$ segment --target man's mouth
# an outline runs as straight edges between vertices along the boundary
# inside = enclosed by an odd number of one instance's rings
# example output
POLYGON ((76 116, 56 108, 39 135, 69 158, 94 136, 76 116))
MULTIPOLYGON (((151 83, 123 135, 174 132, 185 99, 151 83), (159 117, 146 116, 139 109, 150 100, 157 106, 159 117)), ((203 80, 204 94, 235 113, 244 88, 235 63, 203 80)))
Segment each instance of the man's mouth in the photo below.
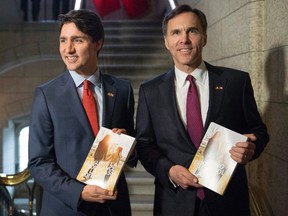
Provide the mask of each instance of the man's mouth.
POLYGON ((180 52, 189 52, 193 49, 191 48, 182 48, 178 49, 180 52))
POLYGON ((77 57, 75 56, 66 56, 66 58, 68 61, 68 62, 72 63, 76 61, 77 59, 77 57))

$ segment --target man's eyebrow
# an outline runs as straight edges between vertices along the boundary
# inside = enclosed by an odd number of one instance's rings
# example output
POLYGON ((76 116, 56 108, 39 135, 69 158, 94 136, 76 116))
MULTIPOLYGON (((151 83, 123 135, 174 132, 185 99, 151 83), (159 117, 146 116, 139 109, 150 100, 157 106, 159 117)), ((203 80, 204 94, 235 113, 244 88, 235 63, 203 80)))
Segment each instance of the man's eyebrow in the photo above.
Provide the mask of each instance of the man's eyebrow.
MULTIPOLYGON (((81 36, 83 35, 79 36, 81 35, 74 35, 70 37, 70 38, 74 39, 79 38, 84 39, 88 38, 85 36, 81 36)), ((62 39, 69 38, 67 36, 61 36, 58 38, 62 39)))
POLYGON ((191 26, 187 28, 189 30, 194 29, 198 30, 200 28, 196 26, 191 26))
POLYGON ((180 28, 175 28, 173 29, 172 29, 168 32, 172 32, 170 33, 181 31, 180 28))

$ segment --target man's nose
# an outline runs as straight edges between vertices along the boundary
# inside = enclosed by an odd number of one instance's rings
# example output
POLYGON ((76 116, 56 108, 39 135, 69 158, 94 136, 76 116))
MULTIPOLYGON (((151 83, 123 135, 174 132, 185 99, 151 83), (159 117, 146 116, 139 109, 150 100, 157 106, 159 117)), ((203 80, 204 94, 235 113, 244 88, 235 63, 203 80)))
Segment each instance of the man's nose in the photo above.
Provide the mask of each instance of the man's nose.
POLYGON ((72 42, 67 42, 66 47, 66 52, 71 53, 75 51, 75 48, 72 42))

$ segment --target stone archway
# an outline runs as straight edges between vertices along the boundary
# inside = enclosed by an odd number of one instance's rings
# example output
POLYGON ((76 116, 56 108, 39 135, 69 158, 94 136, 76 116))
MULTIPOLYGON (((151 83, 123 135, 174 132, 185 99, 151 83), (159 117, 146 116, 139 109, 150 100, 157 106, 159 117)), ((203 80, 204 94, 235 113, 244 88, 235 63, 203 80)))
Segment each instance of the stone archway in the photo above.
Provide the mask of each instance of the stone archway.
POLYGON ((16 117, 29 114, 31 109, 32 101, 35 87, 55 77, 61 73, 65 70, 65 66, 62 61, 59 57, 55 55, 56 56, 37 56, 19 60, 18 63, 12 64, 13 63, 8 63, 6 68, 2 69, 0 72, 0 130, 0 138, 2 143, 2 130, 6 127, 9 120, 16 117))

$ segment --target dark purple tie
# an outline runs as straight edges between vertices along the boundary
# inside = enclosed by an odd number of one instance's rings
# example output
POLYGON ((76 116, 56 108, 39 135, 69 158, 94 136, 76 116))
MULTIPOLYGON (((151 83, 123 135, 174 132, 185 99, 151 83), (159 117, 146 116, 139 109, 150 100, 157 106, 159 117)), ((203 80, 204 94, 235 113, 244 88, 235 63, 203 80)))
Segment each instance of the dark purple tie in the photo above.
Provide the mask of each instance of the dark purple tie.
POLYGON ((203 128, 201 113, 200 103, 199 101, 197 88, 194 82, 193 76, 192 75, 188 75, 186 79, 190 82, 190 84, 187 95, 186 113, 187 125, 187 130, 190 137, 193 143, 198 150, 201 140, 202 136, 203 128))
MULTIPOLYGON (((194 82, 194 79, 192 75, 188 75, 186 79, 190 82, 190 85, 187 94, 186 111, 187 129, 189 136, 196 148, 197 150, 201 142, 203 129, 203 127, 201 113, 200 102, 199 100, 197 88, 194 82)), ((203 200, 205 196, 204 194, 204 190, 202 189, 198 189, 197 192, 197 196, 202 200, 203 200)))

